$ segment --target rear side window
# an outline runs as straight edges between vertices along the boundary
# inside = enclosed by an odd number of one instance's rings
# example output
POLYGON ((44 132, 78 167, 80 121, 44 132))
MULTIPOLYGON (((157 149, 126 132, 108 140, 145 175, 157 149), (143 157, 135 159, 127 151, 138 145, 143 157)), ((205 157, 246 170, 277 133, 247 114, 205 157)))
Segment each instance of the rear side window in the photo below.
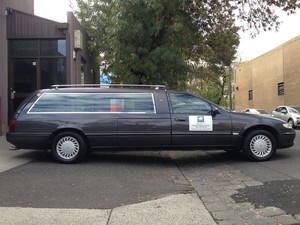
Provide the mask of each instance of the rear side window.
POLYGON ((211 112, 211 106, 206 102, 192 95, 185 93, 170 93, 171 106, 172 106, 173 113, 193 114, 207 114, 211 112))
POLYGON ((44 93, 34 104, 31 108, 28 113, 155 113, 155 109, 153 97, 154 96, 150 93, 86 93, 44 93))

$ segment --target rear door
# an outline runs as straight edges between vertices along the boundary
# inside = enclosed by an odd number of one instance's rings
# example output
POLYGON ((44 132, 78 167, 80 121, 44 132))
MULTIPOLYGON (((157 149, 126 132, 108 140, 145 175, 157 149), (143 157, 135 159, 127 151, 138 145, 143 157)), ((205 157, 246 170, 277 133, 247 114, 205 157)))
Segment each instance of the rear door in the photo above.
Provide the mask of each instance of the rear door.
POLYGON ((168 111, 168 105, 165 92, 163 91, 155 91, 151 92, 147 91, 148 92, 129 93, 125 93, 116 100, 121 111, 117 116, 118 130, 118 145, 121 147, 166 147, 171 145, 171 126, 170 115, 168 111))
POLYGON ((229 112, 219 109, 217 114, 213 113, 214 109, 211 104, 198 97, 188 93, 170 92, 169 97, 171 109, 172 133, 172 146, 193 147, 206 147, 210 148, 220 146, 232 146, 232 131, 231 118, 229 112))

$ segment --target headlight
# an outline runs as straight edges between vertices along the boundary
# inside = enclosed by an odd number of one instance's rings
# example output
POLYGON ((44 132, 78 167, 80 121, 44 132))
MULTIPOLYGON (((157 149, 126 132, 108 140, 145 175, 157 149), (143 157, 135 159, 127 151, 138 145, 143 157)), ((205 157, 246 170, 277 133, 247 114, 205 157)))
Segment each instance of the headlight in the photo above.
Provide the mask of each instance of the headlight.
POLYGON ((289 123, 285 123, 282 125, 286 128, 292 128, 292 124, 289 123))

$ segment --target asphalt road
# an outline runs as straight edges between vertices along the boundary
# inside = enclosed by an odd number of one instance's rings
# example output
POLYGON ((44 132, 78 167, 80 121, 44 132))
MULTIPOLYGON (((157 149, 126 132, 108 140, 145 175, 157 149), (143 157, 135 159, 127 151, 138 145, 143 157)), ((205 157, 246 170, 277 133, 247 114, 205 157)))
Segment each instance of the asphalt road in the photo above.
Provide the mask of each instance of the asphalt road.
POLYGON ((93 209, 106 209, 156 199, 174 194, 195 192, 195 186, 193 186, 192 178, 206 172, 213 179, 216 170, 206 171, 207 168, 217 168, 223 170, 237 171, 256 180, 264 185, 243 188, 232 197, 239 202, 249 201, 258 207, 275 206, 293 214, 300 214, 300 203, 296 200, 300 199, 300 131, 297 131, 297 137, 295 145, 288 149, 278 150, 277 155, 271 160, 267 162, 250 162, 240 155, 232 155, 221 151, 201 152, 203 151, 189 152, 135 152, 113 153, 94 153, 89 155, 81 163, 70 165, 60 164, 53 161, 50 155, 46 155, 42 152, 27 152, 23 150, 18 156, 19 159, 32 157, 32 161, 13 168, 0 173, 0 207, 64 208, 93 209))
POLYGON ((231 160, 227 160, 226 163, 235 168, 244 172, 258 180, 262 182, 271 181, 291 179, 296 179, 300 180, 300 130, 297 130, 295 144, 293 147, 286 149, 279 149, 274 157, 269 161, 260 163, 248 162, 240 162, 239 160, 235 160, 235 157, 231 160))
POLYGON ((5 185, 0 185, 0 206, 11 207, 60 208, 106 209, 155 199, 173 194, 190 192, 193 188, 184 184, 175 184, 170 175, 169 170, 173 165, 167 162, 168 160, 161 156, 159 152, 104 154, 95 153, 90 155, 81 163, 68 165, 54 162, 50 155, 46 156, 40 151, 34 156, 38 158, 33 161, 4 172, 0 173, 0 180, 5 181, 5 185))

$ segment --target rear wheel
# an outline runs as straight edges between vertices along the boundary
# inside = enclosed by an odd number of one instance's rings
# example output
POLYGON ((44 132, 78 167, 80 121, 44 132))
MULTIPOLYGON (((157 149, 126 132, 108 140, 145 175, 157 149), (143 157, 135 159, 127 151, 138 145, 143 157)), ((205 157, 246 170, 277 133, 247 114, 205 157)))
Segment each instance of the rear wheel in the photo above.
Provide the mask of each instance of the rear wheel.
POLYGON ((250 159, 254 161, 265 161, 269 159, 275 154, 276 150, 276 142, 274 136, 269 132, 265 130, 257 130, 249 133, 246 137, 244 141, 244 152, 246 156, 250 159))
POLYGON ((73 132, 62 132, 64 133, 59 133, 54 139, 52 145, 51 152, 53 157, 58 161, 64 163, 73 163, 79 161, 86 153, 86 144, 84 140, 80 134, 73 132))

